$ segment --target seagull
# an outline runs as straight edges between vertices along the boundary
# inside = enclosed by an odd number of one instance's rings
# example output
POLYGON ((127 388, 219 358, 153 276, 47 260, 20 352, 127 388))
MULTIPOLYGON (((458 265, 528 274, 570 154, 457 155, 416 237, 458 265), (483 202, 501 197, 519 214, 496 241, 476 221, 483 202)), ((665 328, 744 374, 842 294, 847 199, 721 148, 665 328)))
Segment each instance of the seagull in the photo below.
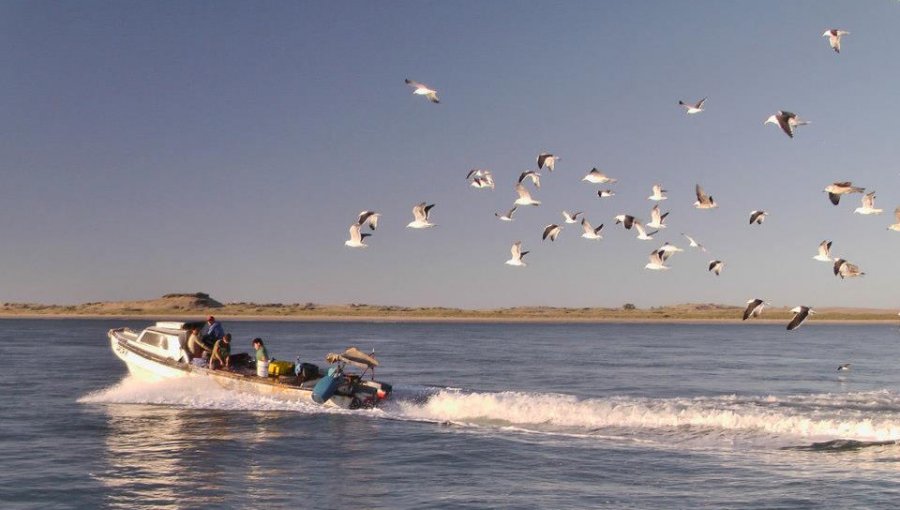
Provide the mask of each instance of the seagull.
POLYGON ((705 97, 694 104, 686 103, 683 101, 679 100, 679 105, 685 109, 687 114, 695 114, 704 111, 703 106, 707 98, 705 97))
POLYGON ((823 191, 828 193, 829 199, 835 206, 839 204, 840 198, 841 195, 853 193, 864 193, 866 188, 858 187, 854 187, 850 181, 846 181, 844 182, 835 182, 827 186, 823 191))
POLYGON ((845 363, 838 366, 837 371, 849 371, 852 364, 850 363, 845 363))
POLYGON ((697 242, 690 236, 684 233, 680 234, 685 237, 689 242, 690 243, 690 247, 697 248, 704 252, 706 252, 707 251, 705 247, 697 242))
POLYGON ((364 226, 367 220, 370 228, 373 232, 377 227, 378 219, 380 218, 381 214, 374 211, 370 211, 366 210, 361 212, 358 216, 357 223, 360 226, 364 226))
POLYGON ((522 258, 530 252, 526 251, 521 251, 521 241, 517 241, 512 245, 511 250, 511 258, 504 263, 512 266, 521 267, 525 267, 527 264, 523 262, 522 258))
POLYGON ((895 216, 896 223, 889 226, 888 229, 891 230, 900 232, 900 207, 896 207, 894 212, 895 216))
POLYGON ((866 274, 860 271, 858 266, 849 262, 842 258, 838 258, 834 263, 833 270, 835 276, 840 276, 841 279, 858 277, 866 274))
POLYGON ((537 165, 539 170, 544 168, 546 166, 551 173, 554 170, 555 162, 561 159, 560 157, 546 152, 542 152, 537 158, 537 165))
POLYGON ((543 231, 542 240, 546 240, 549 236, 551 242, 556 240, 561 230, 560 226, 556 224, 547 225, 543 231))
POLYGON ((795 113, 784 111, 779 111, 775 114, 770 116, 763 124, 776 124, 792 139, 794 135, 794 130, 796 127, 809 124, 809 122, 807 121, 800 120, 795 113))
POLYGON ((746 321, 747 319, 757 317, 761 314, 766 304, 762 299, 755 298, 747 301, 747 306, 743 314, 742 320, 746 321))
POLYGON ((666 225, 664 225, 665 218, 668 216, 669 212, 663 213, 665 214, 660 214, 659 204, 657 204, 652 208, 651 213, 651 221, 646 225, 652 228, 659 229, 666 228, 666 225))
POLYGON ((424 96, 433 103, 439 103, 436 90, 434 90, 423 84, 406 78, 405 83, 414 89, 413 93, 416 95, 420 95, 424 96))
POLYGON ((477 188, 489 188, 494 189, 495 185, 492 174, 489 170, 471 169, 467 175, 466 180, 472 179, 471 186, 477 188))
POLYGON ((513 205, 513 208, 506 213, 502 215, 499 212, 495 213, 495 216, 502 221, 513 221, 513 215, 517 209, 517 207, 513 205))
POLYGON ((415 219, 406 226, 409 228, 420 229, 432 227, 435 225, 428 221, 430 211, 434 206, 436 204, 426 205, 426 202, 422 202, 414 207, 412 211, 415 219))
POLYGON ((516 191, 519 196, 520 197, 514 201, 515 205, 526 205, 539 206, 541 202, 533 199, 529 191, 520 183, 518 183, 515 188, 516 191))
POLYGON ((795 314, 793 318, 787 326, 786 329, 790 331, 796 329, 805 322, 809 315, 817 313, 809 307, 805 306, 798 306, 790 310, 795 314))
POLYGON ((569 224, 573 224, 578 222, 577 217, 582 214, 584 213, 580 212, 576 212, 572 214, 571 214, 567 211, 563 210, 562 214, 565 220, 565 223, 569 224))
POLYGON ((649 262, 645 266, 646 269, 655 270, 667 270, 671 267, 664 265, 665 260, 664 255, 665 252, 655 250, 649 254, 649 262))
POLYGON ((750 217, 749 224, 751 225, 755 223, 761 225, 765 219, 768 214, 766 211, 760 210, 755 210, 750 213, 750 217))
POLYGON ((360 231, 361 225, 357 223, 353 223, 349 229, 350 239, 344 242, 345 245, 352 248, 365 248, 369 246, 363 242, 366 236, 367 237, 372 235, 368 233, 361 233, 360 231))
POLYGON ((601 198, 607 198, 615 195, 614 191, 610 189, 605 189, 607 190, 598 190, 597 195, 601 198))
POLYGON ((662 195, 668 191, 664 189, 663 190, 660 184, 654 184, 652 187, 652 195, 647 198, 650 200, 656 201, 667 200, 667 196, 662 195))
POLYGON ((718 206, 715 202, 713 197, 706 194, 701 186, 697 184, 695 189, 697 200, 694 204, 694 207, 698 209, 709 209, 714 208, 718 206))
POLYGON ((843 30, 835 29, 830 29, 825 31, 822 35, 824 37, 829 37, 829 43, 831 47, 836 53, 840 53, 841 37, 850 34, 849 32, 843 30))
POLYGON ((875 190, 864 195, 861 200, 862 206, 855 209, 854 213, 856 213, 864 215, 879 214, 883 212, 883 209, 875 208, 875 190))
POLYGON ((818 254, 812 258, 816 260, 827 262, 831 262, 834 260, 830 254, 830 249, 832 245, 832 241, 823 240, 818 247, 818 254))
POLYGON ((666 259, 673 254, 679 252, 683 252, 684 250, 676 246, 669 243, 670 242, 665 242, 663 246, 662 246, 656 251, 666 252, 666 259))
POLYGON ((532 182, 536 188, 541 188, 540 180, 541 174, 532 170, 528 170, 521 173, 518 180, 518 183, 522 183, 526 178, 530 178, 532 182))
POLYGON ((582 181, 587 181, 591 183, 597 184, 616 183, 618 179, 614 179, 607 176, 602 172, 596 168, 593 168, 590 172, 583 177, 582 181))
POLYGON ((634 222, 635 222, 635 218, 633 216, 624 214, 620 214, 615 217, 616 224, 622 223, 626 230, 631 229, 634 222))
POLYGON ((638 221, 634 219, 633 223, 634 227, 638 230, 638 234, 637 238, 641 240, 652 240, 653 238, 652 236, 658 233, 658 229, 648 234, 645 230, 644 226, 638 221))
POLYGON ((591 240, 597 240, 602 239, 600 232, 604 226, 602 223, 598 228, 593 228, 591 224, 583 217, 581 224, 583 229, 583 233, 581 237, 591 240))
POLYGON ((708 271, 713 272, 718 276, 721 272, 724 266, 724 262, 720 260, 714 260, 709 262, 708 271))

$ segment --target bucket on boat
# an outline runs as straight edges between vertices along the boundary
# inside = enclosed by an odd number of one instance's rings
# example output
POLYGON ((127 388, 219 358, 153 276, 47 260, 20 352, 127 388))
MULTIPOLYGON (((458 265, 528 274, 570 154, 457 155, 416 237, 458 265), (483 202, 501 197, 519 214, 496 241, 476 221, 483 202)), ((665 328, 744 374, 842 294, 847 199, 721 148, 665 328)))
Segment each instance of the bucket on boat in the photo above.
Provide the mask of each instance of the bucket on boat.
POLYGON ((335 393, 341 381, 341 373, 336 371, 320 379, 313 388, 312 399, 317 403, 322 404, 328 401, 335 393))
POLYGON ((268 361, 256 360, 256 375, 259 377, 268 377, 269 362, 268 361))

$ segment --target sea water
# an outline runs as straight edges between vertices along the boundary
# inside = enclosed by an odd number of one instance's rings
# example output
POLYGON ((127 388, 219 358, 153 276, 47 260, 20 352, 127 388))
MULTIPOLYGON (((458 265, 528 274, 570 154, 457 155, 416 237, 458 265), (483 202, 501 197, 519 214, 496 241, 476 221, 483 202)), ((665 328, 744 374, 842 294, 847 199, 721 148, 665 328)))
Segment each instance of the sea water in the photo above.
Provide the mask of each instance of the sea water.
POLYGON ((149 321, 87 320, 0 320, 0 355, 7 365, 0 375, 0 507, 5 508, 772 508, 893 508, 900 505, 900 332, 895 325, 818 325, 813 321, 789 334, 782 325, 536 324, 477 324, 225 322, 235 337, 234 351, 250 350, 250 340, 260 335, 275 358, 323 363, 324 354, 352 346, 374 351, 381 362, 376 377, 394 384, 393 400, 378 410, 348 411, 227 391, 207 379, 181 379, 150 383, 132 378, 110 350, 105 331, 119 326, 145 327, 149 321), (841 363, 853 363, 850 372, 836 371, 841 363))

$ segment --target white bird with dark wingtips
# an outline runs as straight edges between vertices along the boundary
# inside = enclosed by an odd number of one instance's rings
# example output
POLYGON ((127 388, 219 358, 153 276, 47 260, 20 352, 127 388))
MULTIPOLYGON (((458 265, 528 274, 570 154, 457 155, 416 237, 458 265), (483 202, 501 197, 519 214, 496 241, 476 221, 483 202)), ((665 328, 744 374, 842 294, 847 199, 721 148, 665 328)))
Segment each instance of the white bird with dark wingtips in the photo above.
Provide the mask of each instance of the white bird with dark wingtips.
POLYGON ((695 192, 698 200, 694 202, 694 207, 698 209, 710 209, 718 207, 713 197, 706 194, 701 186, 698 183, 695 188, 695 192))
POLYGON ((650 200, 657 201, 666 200, 667 197, 663 195, 668 191, 664 189, 663 190, 661 184, 654 184, 652 187, 652 194, 647 198, 650 200))
POLYGON ((560 157, 549 153, 543 152, 537 158, 537 165, 539 170, 544 168, 546 166, 551 173, 554 170, 555 162, 561 159, 560 157))
POLYGON ((406 78, 405 83, 414 89, 412 94, 424 96, 433 103, 439 103, 436 90, 433 89, 423 84, 406 78))
POLYGON ((528 251, 521 251, 521 241, 517 241, 512 245, 511 250, 511 258, 505 262, 508 265, 519 267, 525 267, 527 264, 522 260, 524 256, 528 254, 528 251))
POLYGON ((367 210, 362 212, 358 215, 357 224, 363 226, 368 221, 369 226, 372 231, 376 230, 379 217, 380 219, 381 214, 374 211, 367 210))
POLYGON ((703 107, 705 102, 707 98, 706 97, 693 104, 687 103, 681 100, 680 99, 678 104, 684 108, 687 114, 695 114, 704 111, 703 107))
POLYGON ((599 198, 606 198, 611 197, 615 195, 614 191, 610 189, 605 189, 607 190, 598 190, 597 194, 599 198))
POLYGON ((580 212, 570 213, 564 210, 562 213, 566 224, 573 224, 578 222, 577 217, 584 213, 580 212))
POLYGON ((845 363, 838 366, 837 371, 849 371, 852 365, 851 363, 845 363))
POLYGON ((651 213, 651 220, 646 226, 657 229, 662 229, 667 227, 664 222, 669 213, 668 212, 661 214, 659 206, 658 204, 652 208, 651 213))
POLYGON ((583 233, 581 237, 591 240, 597 240, 602 239, 600 232, 604 226, 602 223, 598 228, 593 228, 586 218, 582 218, 581 224, 583 229, 583 233))
POLYGON ((500 212, 495 212, 495 215, 499 220, 508 222, 513 221, 513 215, 517 209, 517 207, 515 206, 505 214, 498 213, 500 212))
POLYGON ((706 252, 707 251, 705 247, 690 236, 684 233, 680 234, 685 237, 689 242, 690 244, 689 246, 693 248, 697 248, 704 252, 706 252))
POLYGON ((791 312, 795 314, 793 318, 787 326, 786 329, 790 331, 796 329, 802 325, 807 319, 811 315, 817 313, 809 307, 805 306, 799 306, 792 309, 791 308, 791 312))
POLYGON ((495 185, 492 174, 489 170, 473 169, 469 171, 469 172, 466 178, 467 181, 471 179, 471 186, 479 189, 486 188, 494 189, 495 185))
POLYGON ((895 216, 896 223, 889 226, 888 229, 889 230, 900 232, 900 207, 896 207, 894 212, 895 216))
POLYGON ((861 201, 862 203, 861 207, 856 208, 853 212, 863 215, 880 214, 884 211, 881 209, 875 208, 875 191, 873 191, 868 193, 863 196, 861 201))
POLYGON ((616 183, 618 179, 611 178, 607 176, 602 172, 596 168, 593 168, 590 172, 583 177, 582 181, 586 181, 590 183, 597 184, 616 183))
POLYGON ((543 231, 542 240, 546 240, 549 236, 551 242, 556 240, 561 230, 560 226, 556 224, 547 225, 543 231))
POLYGON ((684 250, 676 246, 669 243, 670 242, 666 242, 656 251, 660 251, 666 253, 666 259, 674 253, 683 252, 684 250))
POLYGON ((541 188, 540 180, 541 174, 535 171, 531 170, 526 170, 519 175, 518 183, 522 183, 526 178, 530 178, 532 182, 536 188, 541 188))
POLYGON ((829 43, 831 47, 836 53, 840 53, 841 44, 841 40, 842 36, 849 35, 850 33, 846 31, 838 29, 829 29, 824 32, 822 36, 825 37, 829 37, 829 43))
POLYGON ((823 191, 827 193, 829 198, 833 205, 838 205, 840 200, 841 195, 853 193, 864 193, 866 188, 860 187, 854 187, 850 181, 846 181, 844 182, 835 182, 827 186, 823 191))
POLYGON ((533 199, 529 191, 520 183, 516 185, 515 189, 519 197, 515 200, 514 205, 532 206, 538 206, 542 203, 540 201, 533 199))
POLYGON ((865 273, 860 271, 860 268, 856 265, 850 263, 841 257, 834 261, 833 270, 835 276, 840 276, 841 279, 857 277, 865 275, 865 273))
POLYGON ((430 211, 434 206, 436 204, 426 205, 426 202, 415 205, 412 211, 415 219, 407 225, 407 228, 422 229, 435 226, 434 224, 429 222, 429 217, 430 211))
POLYGON ((622 223, 625 229, 627 230, 631 229, 633 224, 635 223, 635 217, 629 215, 623 214, 615 216, 615 223, 617 224, 622 223))
POLYGON ((779 126, 785 134, 792 138, 794 137, 794 131, 797 127, 809 124, 810 121, 800 120, 796 114, 788 111, 779 111, 775 114, 770 116, 763 124, 775 124, 779 126))
POLYGON ((835 259, 831 258, 830 249, 832 245, 832 241, 824 240, 818 245, 818 254, 812 258, 816 260, 827 262, 831 262, 835 259))
POLYGON ((365 248, 369 246, 363 242, 365 238, 372 234, 366 233, 361 233, 360 231, 361 225, 356 223, 351 225, 349 229, 350 239, 344 242, 345 245, 352 248, 365 248))
POLYGON ((743 314, 742 320, 746 321, 751 318, 759 317, 767 303, 765 303, 762 299, 752 299, 747 301, 747 306, 743 314))
POLYGON ((749 225, 751 225, 755 223, 761 225, 765 219, 768 214, 766 211, 760 210, 755 210, 750 213, 749 225))
POLYGON ((724 262, 720 260, 714 260, 709 262, 708 268, 708 272, 713 272, 716 276, 720 275, 724 267, 724 262))
POLYGON ((665 259, 665 252, 655 250, 649 254, 649 262, 645 266, 646 269, 655 270, 667 270, 671 267, 664 265, 665 259))
POLYGON ((638 220, 634 220, 633 223, 634 227, 638 232, 637 239, 642 240, 652 240, 653 238, 652 236, 658 233, 658 229, 648 234, 643 226, 638 220))

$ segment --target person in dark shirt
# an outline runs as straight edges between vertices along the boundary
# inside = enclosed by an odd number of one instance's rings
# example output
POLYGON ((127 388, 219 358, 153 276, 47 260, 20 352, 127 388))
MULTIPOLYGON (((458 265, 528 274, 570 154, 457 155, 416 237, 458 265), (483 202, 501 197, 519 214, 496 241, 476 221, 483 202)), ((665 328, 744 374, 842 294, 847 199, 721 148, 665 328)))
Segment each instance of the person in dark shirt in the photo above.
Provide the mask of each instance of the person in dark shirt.
POLYGON ((216 321, 214 316, 209 316, 207 320, 207 331, 203 338, 204 342, 211 344, 222 338, 225 334, 223 326, 217 321, 216 321))
POLYGON ((213 348, 209 363, 209 368, 213 370, 221 368, 230 369, 231 348, 230 344, 231 338, 231 334, 226 334, 216 342, 213 348))

